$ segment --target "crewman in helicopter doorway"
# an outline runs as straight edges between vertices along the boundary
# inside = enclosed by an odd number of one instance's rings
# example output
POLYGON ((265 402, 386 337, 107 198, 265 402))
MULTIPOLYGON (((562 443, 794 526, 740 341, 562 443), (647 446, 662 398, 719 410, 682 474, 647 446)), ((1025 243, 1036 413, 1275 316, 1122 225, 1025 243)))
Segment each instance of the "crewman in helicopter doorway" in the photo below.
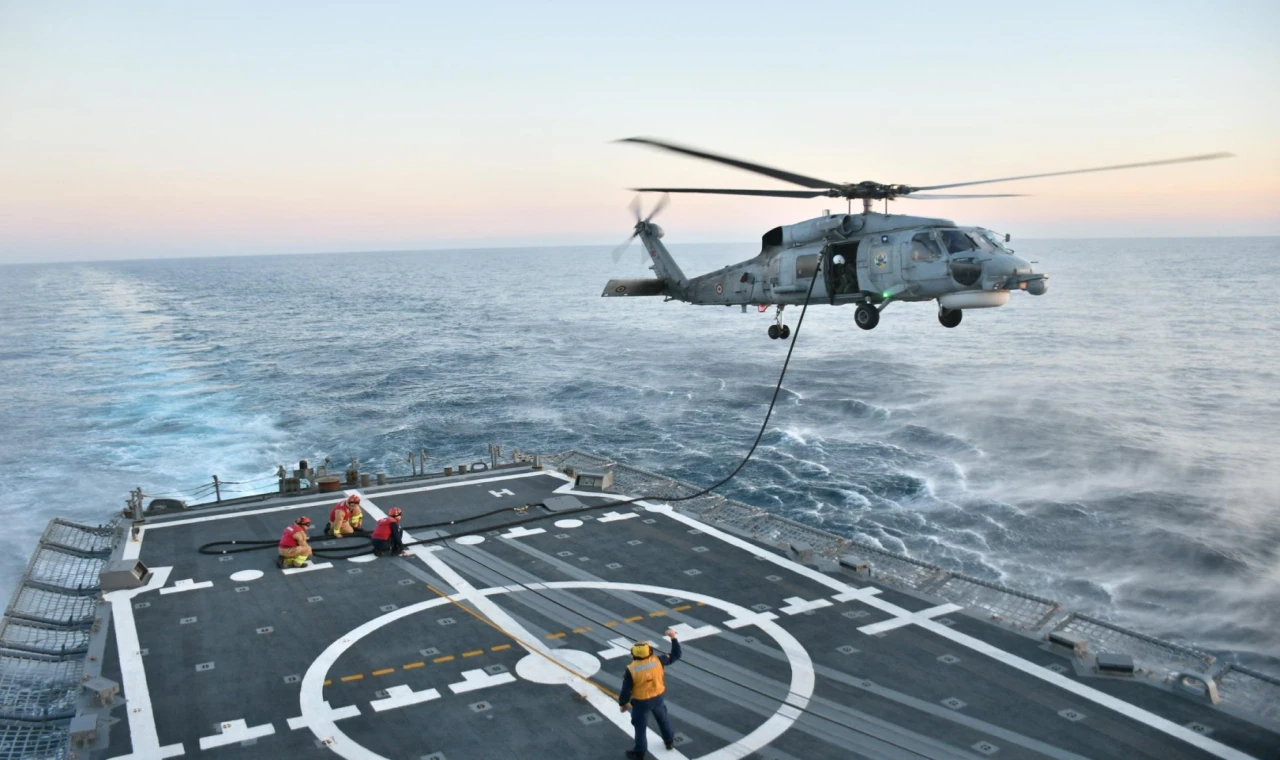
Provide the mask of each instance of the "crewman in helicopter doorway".
POLYGON ((637 642, 631 647, 632 660, 625 671, 619 702, 621 711, 631 710, 635 736, 635 748, 626 752, 628 760, 644 760, 647 750, 647 718, 651 713, 655 718, 666 749, 674 748, 674 733, 670 724, 664 700, 664 668, 673 664, 681 658, 682 650, 674 630, 666 630, 665 635, 671 639, 671 650, 669 654, 654 651, 648 642, 637 642))

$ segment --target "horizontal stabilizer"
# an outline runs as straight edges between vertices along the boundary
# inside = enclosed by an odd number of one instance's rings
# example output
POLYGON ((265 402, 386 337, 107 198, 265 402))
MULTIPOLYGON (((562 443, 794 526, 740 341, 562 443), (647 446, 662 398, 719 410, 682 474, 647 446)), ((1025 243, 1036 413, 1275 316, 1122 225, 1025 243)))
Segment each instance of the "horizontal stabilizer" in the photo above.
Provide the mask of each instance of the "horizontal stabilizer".
POLYGON ((605 287, 601 297, 650 296, 657 296, 666 294, 666 283, 660 279, 611 279, 605 287))

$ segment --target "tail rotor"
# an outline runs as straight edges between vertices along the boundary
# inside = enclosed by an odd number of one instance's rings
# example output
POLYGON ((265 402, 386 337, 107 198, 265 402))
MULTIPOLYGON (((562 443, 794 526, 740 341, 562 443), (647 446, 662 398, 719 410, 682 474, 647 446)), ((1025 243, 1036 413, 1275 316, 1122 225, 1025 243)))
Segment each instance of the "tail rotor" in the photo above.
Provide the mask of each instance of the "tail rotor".
MULTIPOLYGON (((615 247, 611 253, 613 261, 617 264, 636 237, 644 230, 649 227, 651 222, 668 204, 670 198, 669 194, 664 193, 647 216, 642 216, 642 206, 640 196, 635 196, 628 206, 636 220, 635 229, 619 246, 615 247)), ((641 251, 641 264, 649 260, 641 251)))

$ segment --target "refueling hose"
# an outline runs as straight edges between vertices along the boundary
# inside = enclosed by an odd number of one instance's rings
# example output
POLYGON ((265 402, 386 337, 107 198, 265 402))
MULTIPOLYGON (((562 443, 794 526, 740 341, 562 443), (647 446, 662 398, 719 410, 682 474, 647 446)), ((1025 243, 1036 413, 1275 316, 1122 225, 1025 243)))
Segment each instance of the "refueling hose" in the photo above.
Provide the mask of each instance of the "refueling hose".
MULTIPOLYGON (((779 396, 817 278, 823 266, 817 266, 811 279, 784 362, 763 422, 749 450, 739 464, 726 476, 714 484, 687 496, 673 497, 646 495, 581 508, 573 511, 574 515, 583 513, 629 505, 646 500, 673 502, 689 501, 706 495, 725 485, 736 476, 751 459, 763 437, 779 396)), ((198 547, 200 553, 213 555, 232 554, 278 547, 279 539, 260 541, 235 540, 211 542, 198 547), (217 548, 229 546, 238 548, 217 548)), ((491 530, 509 528, 564 515, 554 513, 533 515, 459 533, 453 533, 406 542, 405 547, 435 543, 446 539, 481 533, 491 530)), ((467 523, 507 512, 523 513, 533 506, 544 506, 539 504, 503 508, 461 519, 413 526, 403 526, 404 531, 435 529, 467 523)), ((343 549, 313 550, 313 556, 329 559, 345 559, 372 553, 371 541, 367 539, 367 534, 362 533, 358 536, 368 541, 343 549)))

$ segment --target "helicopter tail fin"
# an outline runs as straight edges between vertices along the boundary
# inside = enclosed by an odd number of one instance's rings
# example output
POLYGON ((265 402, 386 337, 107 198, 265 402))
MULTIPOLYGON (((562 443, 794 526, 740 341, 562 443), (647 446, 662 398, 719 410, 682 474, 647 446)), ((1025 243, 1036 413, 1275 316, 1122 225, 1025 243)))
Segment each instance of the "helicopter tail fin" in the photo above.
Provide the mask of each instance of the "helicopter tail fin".
POLYGON ((639 236, 652 261, 651 267, 657 276, 666 284, 668 293, 674 295, 684 289, 687 284, 687 279, 682 271, 669 252, 661 242, 662 230, 655 225, 647 224, 639 232, 639 236))

